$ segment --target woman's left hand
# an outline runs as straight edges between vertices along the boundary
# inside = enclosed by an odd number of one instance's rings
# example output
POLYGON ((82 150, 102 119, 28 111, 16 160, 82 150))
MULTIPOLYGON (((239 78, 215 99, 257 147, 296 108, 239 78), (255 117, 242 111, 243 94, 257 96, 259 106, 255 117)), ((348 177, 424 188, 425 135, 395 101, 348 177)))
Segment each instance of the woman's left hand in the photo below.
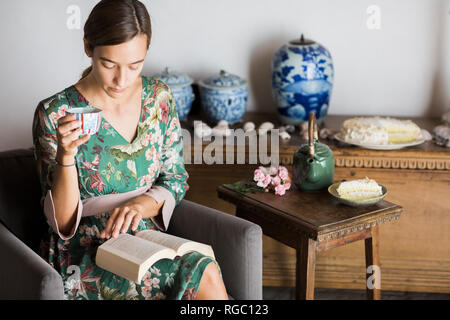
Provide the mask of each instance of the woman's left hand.
POLYGON ((140 222, 143 217, 144 212, 144 206, 138 203, 134 202, 128 202, 123 205, 114 209, 110 216, 110 217, 104 230, 100 233, 100 238, 107 238, 111 237, 115 238, 121 233, 126 233, 128 230, 131 223, 132 223, 132 231, 136 230, 140 222))

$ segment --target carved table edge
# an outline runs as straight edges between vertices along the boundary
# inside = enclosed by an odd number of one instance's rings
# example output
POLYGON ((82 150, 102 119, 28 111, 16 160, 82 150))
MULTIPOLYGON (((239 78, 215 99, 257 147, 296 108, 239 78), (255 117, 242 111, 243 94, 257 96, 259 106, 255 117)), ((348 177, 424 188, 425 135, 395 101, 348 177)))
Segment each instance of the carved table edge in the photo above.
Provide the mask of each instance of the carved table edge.
POLYGON ((399 219, 402 213, 402 207, 398 206, 394 207, 394 211, 392 211, 382 214, 377 214, 374 216, 370 216, 364 220, 352 224, 344 227, 339 228, 339 227, 334 230, 323 232, 319 232, 317 236, 317 240, 319 243, 344 237, 352 233, 355 233, 375 226, 384 223, 397 220, 399 219))

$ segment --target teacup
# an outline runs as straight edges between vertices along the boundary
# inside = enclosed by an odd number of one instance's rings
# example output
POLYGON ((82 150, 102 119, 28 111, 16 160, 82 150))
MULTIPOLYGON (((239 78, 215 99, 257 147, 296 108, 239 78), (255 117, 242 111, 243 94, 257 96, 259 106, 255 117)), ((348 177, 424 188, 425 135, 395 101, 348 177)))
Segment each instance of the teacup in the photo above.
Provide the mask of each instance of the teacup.
POLYGON ((83 107, 79 108, 72 108, 65 111, 70 114, 76 114, 76 120, 81 121, 81 126, 82 134, 88 134, 92 135, 98 132, 100 126, 101 120, 101 110, 93 107, 83 107))

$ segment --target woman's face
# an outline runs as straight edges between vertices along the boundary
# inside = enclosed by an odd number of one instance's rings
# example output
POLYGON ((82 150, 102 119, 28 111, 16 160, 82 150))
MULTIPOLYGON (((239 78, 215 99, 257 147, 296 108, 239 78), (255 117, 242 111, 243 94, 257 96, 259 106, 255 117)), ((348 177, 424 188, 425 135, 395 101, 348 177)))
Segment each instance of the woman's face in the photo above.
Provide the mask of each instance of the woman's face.
POLYGON ((99 46, 94 48, 93 54, 88 53, 92 58, 92 75, 104 91, 112 98, 120 98, 127 95, 134 87, 143 67, 145 58, 147 51, 147 35, 138 35, 131 40, 122 44, 107 46, 99 46))

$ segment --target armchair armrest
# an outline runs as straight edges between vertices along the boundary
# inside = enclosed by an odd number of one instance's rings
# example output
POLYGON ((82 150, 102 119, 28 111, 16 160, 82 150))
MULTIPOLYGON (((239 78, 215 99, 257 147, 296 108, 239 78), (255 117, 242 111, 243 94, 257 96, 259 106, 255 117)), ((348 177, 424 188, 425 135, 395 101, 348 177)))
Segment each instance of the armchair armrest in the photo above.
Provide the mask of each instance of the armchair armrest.
POLYGON ((58 272, 8 230, 1 222, 0 224, 0 299, 51 299, 58 300, 63 299, 63 283, 61 277, 58 272))
POLYGON ((217 261, 221 268, 222 274, 227 291, 234 299, 245 300, 262 300, 262 229, 256 224, 205 206, 183 199, 175 209, 168 229, 168 233, 188 239, 212 245, 217 261))

